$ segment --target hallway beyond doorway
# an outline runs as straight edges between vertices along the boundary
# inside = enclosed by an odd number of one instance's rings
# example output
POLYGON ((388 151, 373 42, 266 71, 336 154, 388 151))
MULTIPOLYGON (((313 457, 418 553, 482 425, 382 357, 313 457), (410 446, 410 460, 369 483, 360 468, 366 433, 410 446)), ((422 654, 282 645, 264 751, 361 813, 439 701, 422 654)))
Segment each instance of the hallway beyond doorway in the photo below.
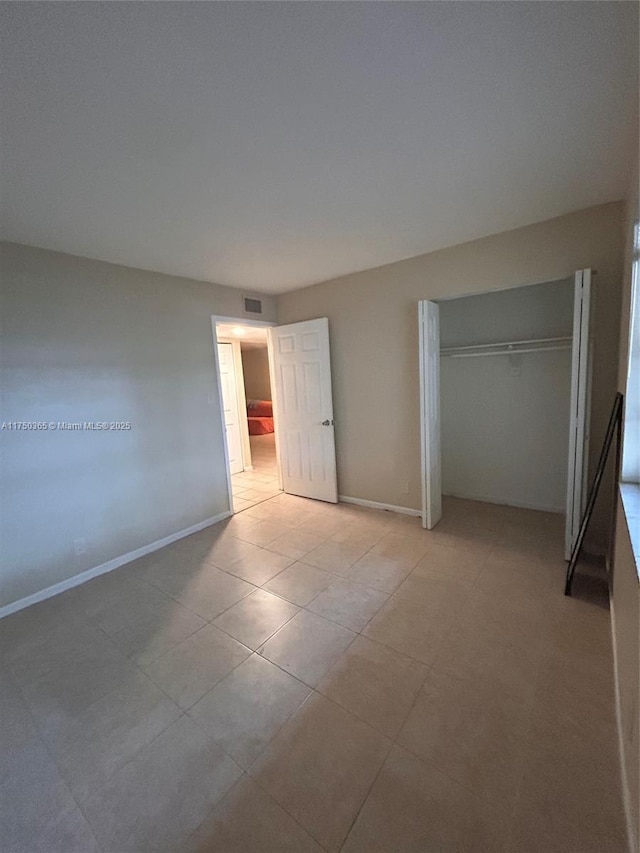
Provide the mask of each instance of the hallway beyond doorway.
POLYGON ((254 470, 246 470, 232 476, 233 508, 235 512, 240 512, 280 493, 278 482, 275 442, 275 434, 271 434, 250 436, 251 456, 254 470))

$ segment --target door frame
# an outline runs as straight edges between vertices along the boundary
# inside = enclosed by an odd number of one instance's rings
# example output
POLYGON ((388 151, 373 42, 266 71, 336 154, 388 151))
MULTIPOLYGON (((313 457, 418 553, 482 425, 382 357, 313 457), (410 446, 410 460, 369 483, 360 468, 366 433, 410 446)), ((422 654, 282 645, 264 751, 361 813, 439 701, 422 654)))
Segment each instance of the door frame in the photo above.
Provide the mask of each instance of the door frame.
POLYGON ((246 394, 244 386, 244 369, 240 343, 237 338, 217 337, 217 344, 231 344, 237 405, 237 414, 240 426, 241 444, 243 470, 253 470, 246 409, 246 394))
MULTIPOLYGON (((591 300, 593 297, 593 278, 598 271, 587 267, 567 274, 536 281, 479 291, 465 292, 422 300, 418 301, 419 345, 420 419, 421 449, 421 485, 422 501, 421 512, 424 526, 426 526, 428 506, 427 482, 429 470, 425 445, 427 432, 424 401, 427 392, 424 365, 424 349, 426 334, 422 304, 428 301, 439 303, 456 299, 495 293, 553 282, 574 280, 574 300, 576 300, 577 284, 579 275, 581 282, 586 279, 589 283, 591 300)), ((572 329, 574 340, 571 369, 572 387, 575 380, 575 373, 582 368, 583 380, 580 399, 584 404, 584 426, 587 438, 583 445, 582 495, 584 499, 589 465, 588 450, 588 437, 590 429, 591 363, 593 355, 593 348, 591 344, 591 332, 586 329, 587 357, 578 364, 575 355, 576 333, 584 340, 585 329, 580 326, 576 327, 577 309, 574 302, 574 323, 572 329)), ((574 421, 572 416, 569 426, 569 439, 570 441, 574 421)), ((567 489, 569 490, 571 466, 567 473, 567 489)), ((565 515, 565 535, 569 522, 568 515, 565 515)), ((568 458, 569 467, 572 461, 568 458)))
MULTIPOLYGON (((220 379, 220 368, 218 350, 217 324, 231 324, 239 326, 246 326, 268 328, 276 326, 276 322, 258 320, 222 315, 211 315, 214 365, 218 401, 219 417, 223 440, 223 445, 229 509, 234 515, 232 481, 230 471, 229 455, 226 432, 226 426, 224 418, 224 409, 222 397, 222 389, 220 379)), ((279 488, 282 481, 278 448, 277 431, 276 432, 276 463, 278 474, 279 488)), ((268 346, 269 369, 271 378, 271 352, 268 346)), ((230 342, 225 338, 223 342, 230 342)))

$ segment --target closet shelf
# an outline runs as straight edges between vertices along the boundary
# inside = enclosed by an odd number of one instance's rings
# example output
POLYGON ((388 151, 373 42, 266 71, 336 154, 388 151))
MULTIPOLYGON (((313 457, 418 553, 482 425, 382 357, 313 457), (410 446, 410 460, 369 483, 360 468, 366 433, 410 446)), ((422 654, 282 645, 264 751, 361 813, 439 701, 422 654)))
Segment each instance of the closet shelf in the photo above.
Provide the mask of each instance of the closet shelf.
POLYGON ((546 338, 503 342, 456 347, 444 348, 440 350, 440 356, 445 357, 457 358, 482 357, 501 355, 512 355, 518 353, 567 350, 572 347, 572 336, 566 337, 546 338))

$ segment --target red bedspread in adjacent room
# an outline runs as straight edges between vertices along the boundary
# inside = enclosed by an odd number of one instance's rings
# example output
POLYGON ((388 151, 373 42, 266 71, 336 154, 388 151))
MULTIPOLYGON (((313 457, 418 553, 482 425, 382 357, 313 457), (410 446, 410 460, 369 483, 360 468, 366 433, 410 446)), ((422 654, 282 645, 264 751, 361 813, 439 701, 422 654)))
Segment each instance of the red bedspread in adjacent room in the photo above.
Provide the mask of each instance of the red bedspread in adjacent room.
POLYGON ((250 435, 262 435, 272 433, 274 432, 274 419, 271 417, 248 417, 248 426, 250 435))
POLYGON ((272 401, 262 400, 249 400, 247 403, 248 426, 250 435, 262 435, 274 432, 274 425, 272 405, 272 401))

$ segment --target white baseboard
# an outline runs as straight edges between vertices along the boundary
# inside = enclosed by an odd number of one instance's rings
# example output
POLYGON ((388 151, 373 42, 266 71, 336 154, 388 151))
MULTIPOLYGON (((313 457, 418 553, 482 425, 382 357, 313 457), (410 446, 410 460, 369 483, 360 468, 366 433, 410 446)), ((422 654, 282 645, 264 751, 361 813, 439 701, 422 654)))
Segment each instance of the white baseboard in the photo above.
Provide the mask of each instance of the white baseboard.
POLYGON ((107 573, 137 559, 162 548, 176 541, 215 524, 233 515, 231 511, 227 510, 185 529, 115 558, 98 566, 89 569, 51 586, 6 605, 0 608, 0 619, 25 608, 57 595, 67 590, 80 585, 94 578, 107 573))
POLYGON ((347 496, 339 495, 338 497, 340 502, 361 506, 373 509, 390 511, 398 513, 418 517, 422 516, 421 510, 399 506, 347 496))
POLYGON ((553 506, 514 501, 504 502, 506 501, 498 501, 494 498, 485 496, 468 494, 456 493, 457 494, 443 492, 443 496, 494 504, 498 506, 512 506, 517 508, 528 509, 547 512, 551 513, 562 514, 566 513, 566 507, 553 506))
POLYGON ((627 834, 627 840, 630 853, 636 853, 639 849, 640 838, 636 837, 636 828, 633 824, 630 789, 628 782, 628 775, 625 755, 620 697, 620 691, 615 623, 615 612, 612 598, 610 604, 610 615, 614 671, 614 689, 617 733, 622 792, 627 834))

